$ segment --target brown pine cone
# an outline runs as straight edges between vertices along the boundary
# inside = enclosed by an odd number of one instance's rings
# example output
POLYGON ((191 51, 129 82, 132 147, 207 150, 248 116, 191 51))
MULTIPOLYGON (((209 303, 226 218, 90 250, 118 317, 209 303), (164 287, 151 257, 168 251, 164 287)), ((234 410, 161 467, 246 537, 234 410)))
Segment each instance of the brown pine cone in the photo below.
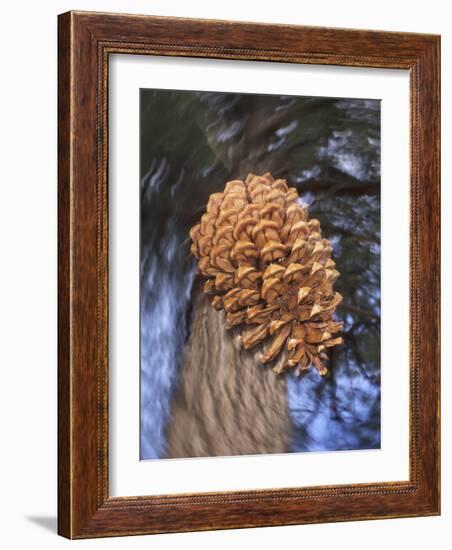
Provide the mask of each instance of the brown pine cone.
POLYGON ((320 222, 316 219, 309 219, 306 207, 302 205, 296 189, 288 187, 285 180, 273 178, 269 172, 261 176, 250 174, 245 183, 240 180, 228 181, 223 192, 210 195, 206 212, 190 231, 192 242, 191 250, 198 260, 199 271, 206 279, 204 289, 207 294, 213 295, 212 304, 215 309, 226 311, 226 328, 241 326, 241 341, 245 349, 250 349, 263 342, 263 353, 259 356, 262 363, 275 361, 273 370, 279 373, 294 367, 297 375, 314 365, 322 376, 326 374, 327 348, 342 343, 342 338, 336 334, 342 330, 342 323, 334 321, 334 313, 343 296, 333 290, 333 284, 339 275, 331 256, 332 248, 328 240, 321 237, 320 222))

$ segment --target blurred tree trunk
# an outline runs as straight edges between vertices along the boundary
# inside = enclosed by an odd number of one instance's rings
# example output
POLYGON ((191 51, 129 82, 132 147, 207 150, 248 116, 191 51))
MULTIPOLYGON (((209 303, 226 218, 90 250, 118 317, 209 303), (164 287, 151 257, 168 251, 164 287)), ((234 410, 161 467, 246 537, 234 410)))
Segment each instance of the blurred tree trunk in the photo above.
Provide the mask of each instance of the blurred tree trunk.
POLYGON ((286 394, 286 380, 258 362, 252 351, 239 350, 234 342, 234 333, 224 329, 224 312, 215 311, 198 284, 194 291, 193 310, 189 335, 178 381, 171 408, 172 413, 167 430, 167 458, 274 453, 284 453, 290 451, 291 431, 286 394))

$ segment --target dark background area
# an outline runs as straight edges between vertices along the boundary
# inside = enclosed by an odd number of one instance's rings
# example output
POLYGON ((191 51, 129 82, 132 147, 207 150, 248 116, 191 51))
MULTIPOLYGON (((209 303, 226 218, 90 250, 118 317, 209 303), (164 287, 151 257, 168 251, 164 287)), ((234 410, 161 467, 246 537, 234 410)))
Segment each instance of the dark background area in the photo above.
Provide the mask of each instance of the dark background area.
POLYGON ((141 458, 161 457, 164 446, 164 428, 169 415, 169 402, 186 336, 191 287, 194 276, 194 263, 189 253, 188 231, 203 213, 210 194, 222 190, 226 181, 270 170, 274 176, 286 178, 309 206, 310 216, 320 219, 323 234, 334 245, 333 257, 341 274, 334 287, 345 297, 336 314, 344 323, 344 345, 333 349, 330 360, 331 376, 321 379, 313 369, 300 379, 289 375, 288 396, 291 417, 295 425, 293 451, 313 451, 378 448, 380 444, 380 102, 376 100, 154 90, 141 90, 140 130, 141 216, 141 458))

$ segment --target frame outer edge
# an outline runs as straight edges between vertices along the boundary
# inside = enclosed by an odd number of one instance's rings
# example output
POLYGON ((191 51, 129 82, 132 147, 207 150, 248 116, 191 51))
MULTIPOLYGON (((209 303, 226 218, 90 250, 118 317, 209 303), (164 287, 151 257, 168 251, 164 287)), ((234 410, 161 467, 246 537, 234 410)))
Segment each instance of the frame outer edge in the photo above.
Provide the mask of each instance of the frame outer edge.
POLYGON ((71 389, 71 326, 71 277, 70 273, 71 225, 71 166, 72 100, 71 55, 72 19, 71 13, 66 13, 58 16, 58 515, 57 533, 67 538, 72 538, 72 480, 71 469, 72 465, 71 448, 72 433, 71 422, 71 405, 70 401, 71 389))
POLYGON ((431 356, 431 379, 427 385, 431 395, 431 412, 426 421, 428 425, 425 429, 429 432, 433 443, 430 462, 425 465, 427 479, 429 479, 429 501, 432 513, 436 515, 441 515, 441 424, 440 420, 441 402, 441 353, 440 349, 441 283, 441 229, 440 225, 441 213, 440 162, 441 151, 440 146, 440 94, 441 78, 440 71, 441 53, 441 37, 432 37, 431 47, 427 50, 425 58, 426 69, 423 77, 428 91, 423 95, 424 104, 422 110, 426 118, 424 130, 428 157, 425 161, 423 177, 429 187, 424 191, 428 201, 428 209, 430 216, 424 232, 428 235, 429 242, 422 242, 421 249, 429 252, 423 267, 429 271, 428 287, 430 291, 430 300, 431 330, 428 343, 431 348, 429 355, 431 356))
POLYGON ((437 282, 438 286, 439 302, 437 314, 438 332, 437 338, 438 364, 437 415, 438 444, 437 445, 438 461, 437 483, 438 487, 437 494, 437 513, 441 516, 441 469, 442 465, 441 460, 441 221, 441 126, 441 36, 438 36, 436 42, 436 64, 435 69, 437 76, 436 95, 438 113, 437 111, 436 157, 437 167, 436 174, 438 189, 439 214, 438 229, 438 251, 439 255, 438 262, 438 275, 437 282))

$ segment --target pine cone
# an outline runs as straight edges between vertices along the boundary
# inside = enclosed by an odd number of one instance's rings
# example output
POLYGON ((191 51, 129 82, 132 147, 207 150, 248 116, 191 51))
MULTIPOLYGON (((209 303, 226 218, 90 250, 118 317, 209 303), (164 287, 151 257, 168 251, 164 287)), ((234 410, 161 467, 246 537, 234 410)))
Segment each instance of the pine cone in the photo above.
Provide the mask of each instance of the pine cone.
POLYGON ((199 272, 207 279, 203 290, 212 297, 212 307, 226 310, 226 328, 241 326, 240 340, 246 350, 262 343, 263 350, 260 360, 263 364, 274 361, 273 371, 280 373, 292 367, 297 375, 314 365, 322 376, 326 374, 327 349, 341 343, 343 339, 336 334, 342 329, 342 323, 334 321, 333 316, 342 296, 333 290, 333 284, 339 275, 331 256, 332 248, 328 240, 321 237, 320 222, 316 219, 308 219, 307 208, 302 205, 296 189, 288 187, 285 180, 273 178, 269 172, 261 176, 250 174, 245 183, 240 180, 228 181, 223 192, 210 195, 206 212, 190 231, 192 242, 191 251, 198 260, 199 272))

